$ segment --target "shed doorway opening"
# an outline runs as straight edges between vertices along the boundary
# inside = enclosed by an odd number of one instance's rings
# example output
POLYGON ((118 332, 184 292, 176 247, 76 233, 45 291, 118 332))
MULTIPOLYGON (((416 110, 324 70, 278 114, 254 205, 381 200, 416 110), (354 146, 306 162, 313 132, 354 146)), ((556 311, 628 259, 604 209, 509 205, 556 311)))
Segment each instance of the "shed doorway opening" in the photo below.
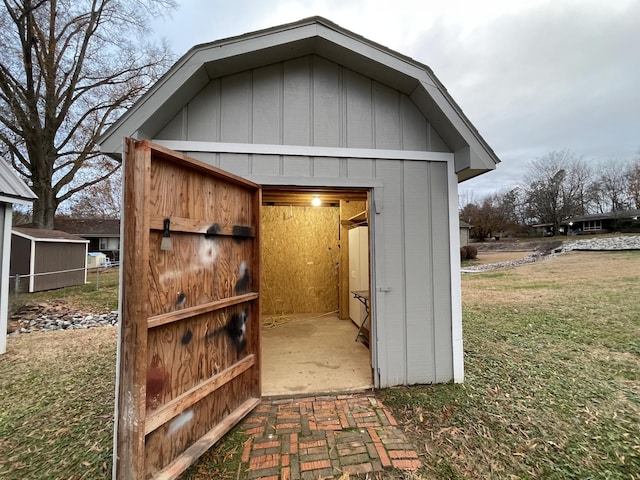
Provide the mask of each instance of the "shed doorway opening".
POLYGON ((370 344, 370 323, 364 301, 355 299, 352 291, 369 294, 368 190, 263 187, 263 203, 261 215, 262 267, 261 277, 262 305, 262 392, 264 396, 284 396, 365 390, 373 387, 370 344), (358 233, 359 245, 354 240, 354 231, 358 233), (357 275, 360 284, 353 281, 357 275))

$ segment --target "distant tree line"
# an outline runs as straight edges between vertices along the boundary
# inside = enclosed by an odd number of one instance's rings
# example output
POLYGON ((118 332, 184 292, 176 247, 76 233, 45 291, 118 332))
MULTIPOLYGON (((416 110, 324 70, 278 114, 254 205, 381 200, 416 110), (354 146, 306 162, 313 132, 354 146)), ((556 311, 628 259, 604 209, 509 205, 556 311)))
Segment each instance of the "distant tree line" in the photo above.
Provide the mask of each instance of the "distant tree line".
POLYGON ((557 232, 561 222, 566 219, 589 214, 614 212, 640 208, 640 153, 634 160, 608 160, 592 165, 568 149, 552 152, 530 162, 521 186, 489 195, 477 201, 467 201, 460 211, 460 219, 472 224, 472 236, 483 239, 505 231, 522 235, 535 225, 550 224, 557 232))

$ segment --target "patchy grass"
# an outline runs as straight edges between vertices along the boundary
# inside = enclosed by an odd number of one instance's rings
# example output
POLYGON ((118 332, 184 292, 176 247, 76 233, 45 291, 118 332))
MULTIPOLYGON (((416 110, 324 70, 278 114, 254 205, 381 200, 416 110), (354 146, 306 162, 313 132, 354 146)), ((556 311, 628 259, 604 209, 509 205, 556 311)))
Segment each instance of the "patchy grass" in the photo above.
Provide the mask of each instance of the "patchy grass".
POLYGON ((58 289, 31 293, 9 294, 9 314, 16 311, 22 306, 28 303, 38 303, 62 299, 77 309, 98 314, 118 310, 118 298, 119 268, 102 269, 98 272, 88 272, 86 284, 58 289))
POLYGON ((540 263, 494 273, 463 276, 463 301, 466 380, 464 384, 391 389, 381 392, 381 396, 404 422, 417 444, 423 446, 426 478, 467 478, 640 479, 640 302, 639 289, 640 252, 620 253, 573 253, 540 263))
POLYGON ((105 327, 86 330, 60 331, 26 334, 9 337, 7 353, 0 357, 0 469, 0 477, 7 480, 20 479, 91 479, 110 478, 113 422, 116 328, 105 327))
POLYGON ((236 427, 224 437, 224 441, 218 443, 199 458, 197 462, 188 469, 181 477, 184 480, 210 479, 225 480, 235 480, 242 478, 240 469, 243 447, 249 436, 242 432, 239 427, 236 427))
MULTIPOLYGON (((477 478, 520 479, 640 479, 640 252, 609 253, 575 252, 541 262, 507 270, 463 275, 463 310, 466 383, 387 389, 379 393, 420 451, 424 467, 407 479, 473 479, 477 478)), ((0 479, 109 479, 111 470, 116 329, 106 328, 25 334, 8 338, 8 353, 0 358, 0 472, 0 479)), ((239 470, 239 461, 246 436, 234 429, 182 476, 186 479, 246 479, 246 473, 239 470)))

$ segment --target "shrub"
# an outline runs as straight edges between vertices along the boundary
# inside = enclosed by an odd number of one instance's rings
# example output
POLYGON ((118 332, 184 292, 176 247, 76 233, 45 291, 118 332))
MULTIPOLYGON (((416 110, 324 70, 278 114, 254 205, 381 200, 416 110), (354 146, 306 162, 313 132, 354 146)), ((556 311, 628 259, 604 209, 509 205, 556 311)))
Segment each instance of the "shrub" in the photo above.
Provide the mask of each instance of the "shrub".
POLYGON ((467 245, 467 246, 463 248, 466 248, 467 255, 467 259, 476 259, 478 251, 476 247, 471 245, 467 245))
POLYGON ((467 259, 468 257, 467 250, 468 249, 464 246, 460 248, 460 253, 461 261, 463 261, 467 259))

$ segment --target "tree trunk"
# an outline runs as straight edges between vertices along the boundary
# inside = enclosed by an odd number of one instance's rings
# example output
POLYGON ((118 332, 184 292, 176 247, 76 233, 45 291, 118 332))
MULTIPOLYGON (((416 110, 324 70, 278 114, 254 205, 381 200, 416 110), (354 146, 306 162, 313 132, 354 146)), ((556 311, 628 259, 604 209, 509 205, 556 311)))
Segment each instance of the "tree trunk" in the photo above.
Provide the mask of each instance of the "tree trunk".
POLYGON ((35 143, 27 144, 30 159, 41 159, 41 161, 32 161, 32 188, 37 197, 33 204, 33 222, 36 228, 49 229, 54 229, 54 218, 58 203, 56 197, 56 193, 51 180, 53 177, 53 168, 56 156, 54 142, 53 138, 47 138, 45 130, 35 143), (47 154, 47 150, 55 152, 47 154), (48 149, 44 145, 49 145, 48 149))
POLYGON ((45 229, 54 229, 54 222, 55 208, 52 201, 53 195, 52 189, 46 187, 41 189, 34 188, 34 192, 38 197, 33 204, 33 222, 35 227, 45 229))

